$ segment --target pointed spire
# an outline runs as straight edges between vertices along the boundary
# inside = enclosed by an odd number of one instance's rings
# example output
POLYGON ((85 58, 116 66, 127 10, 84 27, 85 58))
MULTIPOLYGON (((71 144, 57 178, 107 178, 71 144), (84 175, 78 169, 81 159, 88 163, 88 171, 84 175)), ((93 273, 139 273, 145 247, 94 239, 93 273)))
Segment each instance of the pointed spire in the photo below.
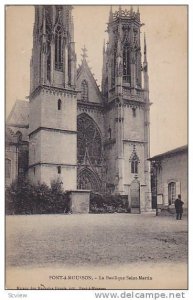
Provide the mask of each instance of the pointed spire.
POLYGON ((112 8, 112 4, 110 7, 109 19, 109 23, 111 23, 113 20, 113 15, 112 8))
POLYGON ((46 34, 46 10, 44 6, 43 15, 43 34, 46 34))
POLYGON ((74 27, 73 16, 71 16, 71 24, 70 29, 71 33, 70 31, 71 37, 71 42, 74 42, 74 27))
POLYGON ((109 42, 107 42, 106 51, 106 52, 108 56, 109 48, 109 42))
POLYGON ((147 55, 146 57, 147 53, 146 40, 146 36, 144 32, 144 62, 147 62, 147 55))
POLYGON ((88 51, 85 46, 84 44, 84 48, 81 49, 83 53, 81 55, 83 59, 84 62, 88 56, 86 52, 88 51))
POLYGON ((139 6, 137 6, 137 11, 136 16, 140 22, 140 13, 139 6))
POLYGON ((119 5, 119 16, 121 16, 121 13, 122 9, 121 5, 119 5))
POLYGON ((103 54, 105 54, 105 40, 104 38, 103 49, 103 54))

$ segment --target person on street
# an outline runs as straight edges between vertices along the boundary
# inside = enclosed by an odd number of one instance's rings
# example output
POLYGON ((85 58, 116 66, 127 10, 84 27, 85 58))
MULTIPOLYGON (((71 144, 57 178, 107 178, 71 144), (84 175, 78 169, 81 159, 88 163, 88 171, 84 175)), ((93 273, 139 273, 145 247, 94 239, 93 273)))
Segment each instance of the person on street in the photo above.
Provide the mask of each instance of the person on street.
POLYGON ((179 194, 177 199, 175 201, 176 217, 177 220, 181 220, 182 219, 183 209, 183 205, 184 203, 181 199, 181 195, 179 194))

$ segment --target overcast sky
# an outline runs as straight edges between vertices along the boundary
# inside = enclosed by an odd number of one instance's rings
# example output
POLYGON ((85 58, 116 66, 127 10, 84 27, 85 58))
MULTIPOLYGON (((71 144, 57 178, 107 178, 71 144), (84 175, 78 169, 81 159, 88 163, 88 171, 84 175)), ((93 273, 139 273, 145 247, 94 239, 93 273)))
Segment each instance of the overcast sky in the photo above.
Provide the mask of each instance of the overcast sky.
MULTIPOLYGON (((152 102, 150 118, 151 118, 151 156, 174 148, 183 145, 187 143, 187 11, 186 6, 140 6, 141 20, 146 25, 141 28, 142 35, 141 38, 143 47, 143 33, 146 32, 147 44, 147 54, 149 66, 150 94, 150 101, 152 102)), ((8 115, 16 99, 24 99, 29 95, 30 65, 30 61, 32 45, 32 34, 34 18, 34 8, 31 6, 10 6, 7 10, 6 58, 7 68, 6 76, 7 88, 6 92, 7 100, 7 108, 6 115, 8 115)), ((81 61, 81 49, 85 44, 88 51, 88 61, 94 75, 99 85, 101 84, 102 62, 102 51, 104 39, 107 40, 106 25, 107 24, 110 6, 74 6, 73 13, 74 18, 76 51, 79 64, 81 61)), ((113 12, 119 7, 113 5, 113 12)))

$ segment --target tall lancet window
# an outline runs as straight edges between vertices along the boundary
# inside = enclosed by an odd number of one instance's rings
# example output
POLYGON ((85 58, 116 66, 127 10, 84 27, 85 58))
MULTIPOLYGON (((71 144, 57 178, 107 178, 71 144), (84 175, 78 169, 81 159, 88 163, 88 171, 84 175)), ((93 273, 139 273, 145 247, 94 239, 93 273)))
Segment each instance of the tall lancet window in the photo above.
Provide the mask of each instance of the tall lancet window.
POLYGON ((50 31, 48 27, 47 26, 47 31, 46 29, 47 35, 47 80, 50 81, 51 77, 50 79, 51 69, 51 44, 50 46, 51 36, 50 31))
POLYGON ((133 173, 137 174, 138 172, 138 160, 133 159, 131 162, 131 173, 133 173))
POLYGON ((63 61, 62 44, 62 33, 61 26, 58 25, 55 31, 55 66, 56 70, 62 71, 63 65, 63 61))
POLYGON ((130 49, 128 44, 125 44, 123 50, 123 82, 125 83, 129 83, 131 86, 131 71, 130 54, 130 49))
POLYGON ((112 86, 116 85, 115 84, 116 70, 116 57, 117 53, 116 48, 118 46, 115 45, 113 56, 112 61, 112 86))
POLYGON ((51 51, 50 42, 48 39, 47 44, 47 80, 50 81, 51 77, 50 79, 51 65, 51 51))
POLYGON ((45 6, 45 10, 46 24, 46 46, 45 50, 46 54, 47 72, 47 80, 50 81, 51 63, 51 44, 50 46, 51 40, 51 27, 52 11, 52 7, 48 5, 49 6, 45 6))
POLYGON ((138 88, 140 84, 139 79, 139 67, 138 58, 138 54, 136 50, 135 55, 135 73, 136 81, 136 85, 138 88))
POLYGON ((6 157, 5 164, 5 176, 6 178, 10 178, 11 176, 11 160, 7 158, 6 157))
POLYGON ((88 84, 86 80, 83 80, 81 84, 81 100, 84 101, 88 101, 88 84))
POLYGON ((71 85, 71 78, 72 80, 71 75, 71 52, 69 47, 68 52, 68 84, 71 85))
POLYGON ((131 173, 133 174, 137 174, 139 170, 138 169, 138 165, 140 161, 138 156, 136 152, 135 146, 134 145, 133 151, 129 160, 131 164, 131 173))

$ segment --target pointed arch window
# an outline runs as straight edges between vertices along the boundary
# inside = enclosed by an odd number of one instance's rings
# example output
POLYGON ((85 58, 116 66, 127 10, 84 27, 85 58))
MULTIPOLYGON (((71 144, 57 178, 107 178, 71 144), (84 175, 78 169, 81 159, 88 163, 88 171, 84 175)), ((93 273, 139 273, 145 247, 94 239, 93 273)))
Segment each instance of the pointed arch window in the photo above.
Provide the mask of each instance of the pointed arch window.
POLYGON ((140 160, 139 162, 139 158, 136 152, 135 146, 134 145, 133 151, 131 155, 130 160, 129 160, 131 164, 131 173, 134 174, 138 174, 138 167, 140 160))
POLYGON ((137 41, 137 38, 138 32, 139 31, 135 30, 133 32, 133 37, 134 45, 137 41))
POLYGON ((51 25, 52 11, 52 7, 48 5, 49 6, 45 6, 46 24, 46 47, 45 52, 46 50, 46 55, 47 73, 47 80, 50 81, 51 63, 51 31, 51 25))
POLYGON ((138 172, 138 160, 132 159, 131 164, 131 173, 137 174, 138 172))
POLYGON ((123 48, 123 82, 128 83, 131 85, 131 63, 130 59, 131 61, 130 54, 130 49, 128 44, 125 44, 123 48))
POLYGON ((116 58, 117 54, 116 47, 117 47, 115 44, 114 51, 112 61, 112 70, 111 68, 112 72, 112 86, 116 85, 115 84, 116 70, 116 58))
POLYGON ((45 9, 46 22, 46 26, 47 24, 51 25, 52 11, 52 6, 50 5, 45 5, 44 9, 45 9))
POLYGON ((51 70, 51 51, 50 40, 47 40, 47 80, 50 81, 51 77, 50 75, 51 73, 50 74, 51 70))
POLYGON ((62 44, 62 31, 61 26, 58 25, 56 28, 55 33, 55 69, 61 71, 62 71, 63 65, 63 61, 62 44))
POLYGON ((10 178, 11 176, 11 160, 7 158, 6 157, 5 166, 5 176, 6 178, 10 178))
POLYGON ((136 50, 135 55, 135 64, 136 80, 136 86, 139 87, 141 86, 140 71, 141 73, 141 65, 139 52, 136 50))
POLYGON ((71 85, 72 78, 71 77, 71 52, 69 48, 68 51, 68 84, 71 85))
POLYGON ((85 80, 83 80, 81 84, 81 99, 82 101, 86 101, 87 103, 88 99, 88 82, 85 80))

